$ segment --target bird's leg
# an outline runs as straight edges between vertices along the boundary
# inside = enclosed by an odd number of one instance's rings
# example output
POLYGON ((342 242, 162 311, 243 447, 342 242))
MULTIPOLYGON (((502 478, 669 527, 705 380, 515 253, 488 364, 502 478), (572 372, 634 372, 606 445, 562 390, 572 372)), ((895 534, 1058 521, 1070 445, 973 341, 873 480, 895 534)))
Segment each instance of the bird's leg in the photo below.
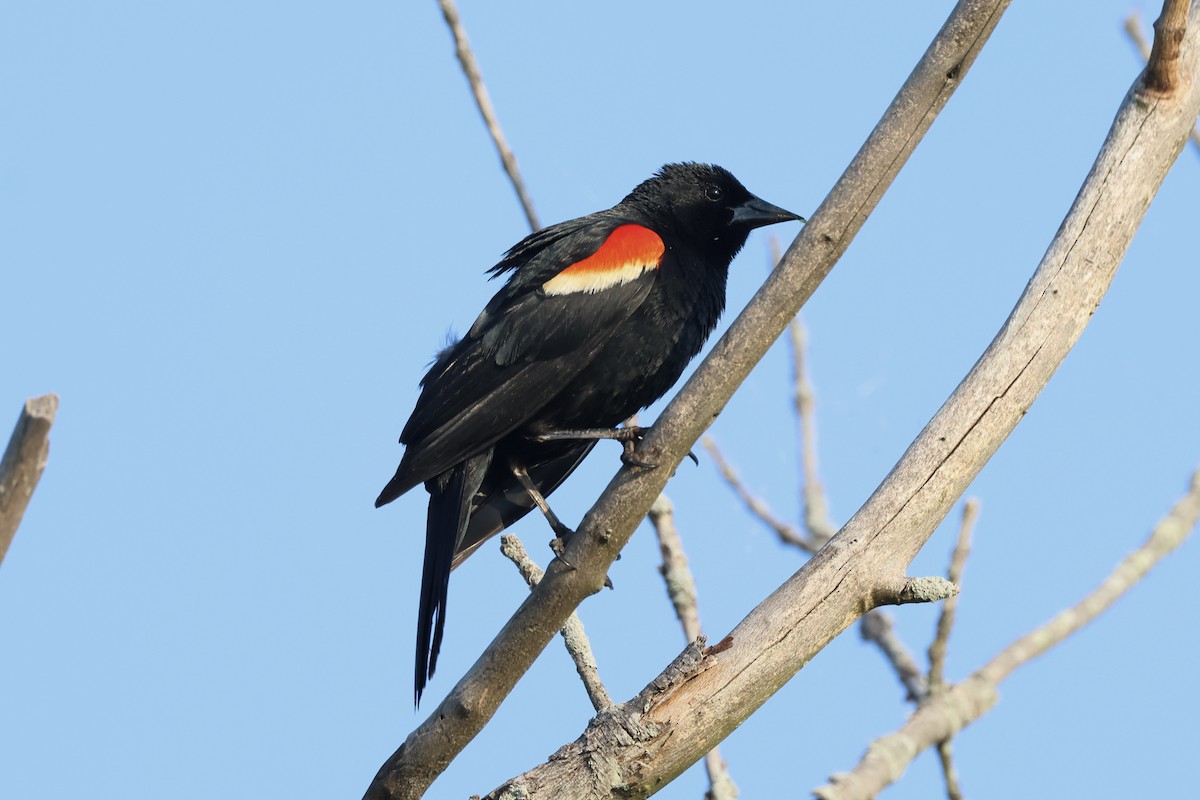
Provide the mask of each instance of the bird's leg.
MULTIPOLYGON (((545 498, 529 478, 527 470, 522 466, 510 461, 510 468, 513 473, 528 495, 543 513, 556 535, 555 539, 551 541, 551 548, 557 557, 571 569, 576 568, 563 557, 566 544, 570 537, 574 536, 574 531, 559 520, 549 506, 545 498)), ((604 585, 610 589, 614 588, 611 579, 606 575, 604 585)))
POLYGON ((510 469, 530 498, 542 512, 557 537, 552 541, 551 546, 557 556, 561 557, 567 541, 575 532, 559 520, 547 503, 546 499, 532 482, 525 467, 514 463, 510 463, 510 469))
MULTIPOLYGON (((530 437, 533 441, 542 442, 568 440, 590 440, 609 439, 621 442, 623 449, 621 460, 623 464, 645 468, 655 468, 658 464, 639 459, 636 455, 637 442, 641 441, 649 428, 640 426, 626 426, 619 428, 602 428, 564 429, 537 434, 530 437)), ((690 449, 687 456, 698 465, 698 458, 690 449)))
POLYGON ((640 426, 632 426, 618 428, 601 428, 567 429, 546 432, 531 437, 534 441, 541 442, 568 440, 590 440, 609 439, 621 442, 623 449, 621 460, 625 464, 647 468, 658 466, 636 458, 636 442, 641 440, 648 429, 640 426))

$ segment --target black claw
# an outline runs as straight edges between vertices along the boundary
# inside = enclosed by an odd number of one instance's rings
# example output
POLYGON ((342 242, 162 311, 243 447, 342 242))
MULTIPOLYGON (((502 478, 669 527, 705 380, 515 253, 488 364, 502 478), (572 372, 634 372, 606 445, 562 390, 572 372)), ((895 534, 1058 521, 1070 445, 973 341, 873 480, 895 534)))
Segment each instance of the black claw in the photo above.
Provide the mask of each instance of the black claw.
POLYGON ((622 463, 626 465, 641 468, 651 469, 660 466, 656 463, 643 460, 638 458, 631 453, 623 453, 621 458, 622 463))
POLYGON ((567 561, 564 557, 566 546, 566 537, 558 536, 549 542, 550 549, 554 552, 555 556, 559 560, 570 569, 573 570, 577 568, 571 562, 567 561))

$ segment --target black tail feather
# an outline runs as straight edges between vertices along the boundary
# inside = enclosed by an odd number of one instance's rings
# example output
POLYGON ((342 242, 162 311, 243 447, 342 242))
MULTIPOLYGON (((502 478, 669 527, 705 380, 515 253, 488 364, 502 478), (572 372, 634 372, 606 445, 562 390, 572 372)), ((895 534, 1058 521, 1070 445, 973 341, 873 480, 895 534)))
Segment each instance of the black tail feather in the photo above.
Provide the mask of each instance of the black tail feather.
POLYGON ((430 496, 427 519, 425 556, 419 605, 415 662, 415 704, 419 705, 420 699, 429 679, 433 676, 443 636, 449 579, 453 558, 464 535, 469 517, 471 499, 478 489, 492 458, 492 450, 471 458, 426 483, 430 496))

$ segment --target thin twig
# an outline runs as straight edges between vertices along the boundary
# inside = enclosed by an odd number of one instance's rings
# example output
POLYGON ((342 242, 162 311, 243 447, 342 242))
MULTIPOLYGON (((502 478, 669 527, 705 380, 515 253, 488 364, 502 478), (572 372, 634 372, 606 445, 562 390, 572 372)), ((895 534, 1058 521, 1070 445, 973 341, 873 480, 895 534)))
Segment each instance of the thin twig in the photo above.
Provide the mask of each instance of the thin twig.
MULTIPOLYGON (((936 632, 928 650, 929 669, 927 681, 928 692, 922 703, 944 691, 944 667, 949 638, 953 629, 958 599, 957 595, 946 600, 943 605, 936 628, 936 632)), ((960 587, 966 560, 970 552, 973 529, 979 513, 979 500, 971 498, 964 503, 960 528, 947 572, 948 580, 960 587)), ((937 748, 947 793, 948 800, 962 800, 960 784, 953 758, 953 748, 950 740, 937 743, 937 748)))
POLYGON ((1174 506, 1141 546, 1128 556, 1082 601, 1011 644, 965 681, 947 688, 918 708, 901 728, 872 742, 859 764, 850 772, 838 774, 830 784, 813 791, 820 800, 868 800, 900 778, 909 764, 923 750, 951 739, 961 730, 987 713, 997 701, 999 684, 1017 669, 1068 638, 1096 618, 1141 580, 1155 564, 1179 546, 1195 528, 1200 515, 1200 474, 1199 470, 1193 474, 1188 492, 1174 506))
POLYGON ((1139 12, 1133 11, 1126 19, 1124 25, 1124 29, 1141 56, 1144 63, 1149 61, 1151 51, 1150 43, 1143 34, 1139 12))
POLYGON ((726 763, 720 756, 719 747, 715 747, 705 754, 705 763, 710 782, 710 788, 705 793, 705 800, 736 800, 739 796, 739 790, 729 774, 726 763))
POLYGON ((1093 620, 1146 575, 1156 563, 1175 549, 1185 540, 1200 519, 1200 469, 1192 477, 1188 493, 1176 503, 1169 514, 1154 529, 1143 545, 1121 562, 1118 566, 1093 592, 1072 608, 1061 613, 1044 625, 1013 643, 983 668, 981 674, 996 683, 1008 677, 1013 671, 1065 639, 1093 620))
POLYGON ((661 494, 650 509, 648 517, 655 530, 663 562, 660 569, 666 583, 669 597, 683 629, 686 642, 691 643, 703 634, 698 612, 696 585, 673 520, 673 506, 666 494, 661 494))
POLYGON ((783 543, 798 547, 812 554, 816 549, 798 529, 776 517, 763 500, 749 491, 733 468, 725 458, 722 452, 710 436, 703 436, 701 443, 713 459, 722 477, 751 513, 755 517, 776 534, 783 543))
POLYGON ((520 174, 514 154, 507 144, 482 78, 480 70, 452 0, 438 0, 442 13, 455 41, 456 54, 489 134, 497 150, 503 167, 516 192, 531 229, 535 231, 541 227, 520 174))
MULTIPOLYGON (((1148 62, 1151 55, 1151 47, 1144 35, 1139 14, 1135 10, 1125 19, 1124 29, 1142 58, 1143 62, 1148 62)), ((1199 153, 1200 151, 1200 126, 1193 126, 1189 138, 1199 153)))
MULTIPOLYGON (((814 549, 818 549, 836 533, 837 528, 829 517, 827 497, 819 477, 817 452, 814 390, 807 373, 807 332, 798 314, 789 323, 789 339, 791 347, 793 371, 793 403, 799 431, 802 478, 801 496, 803 508, 803 522, 809 541, 814 549)), ((770 240, 771 263, 773 268, 780 261, 781 255, 777 237, 772 236, 770 240)))
MULTIPOLYGON (((648 517, 654 528, 658 539, 663 562, 661 568, 671 601, 682 626, 686 641, 690 644, 703 636, 698 610, 696 586, 681 539, 674 524, 673 507, 665 493, 660 495, 650 509, 648 517)), ((738 790, 729 774, 726 762, 721 757, 717 746, 705 754, 705 764, 711 788, 705 793, 708 800, 737 800, 738 790)))
POLYGON ((790 324, 789 329, 793 358, 794 382, 794 403, 801 431, 801 458, 804 484, 802 492, 803 506, 803 520, 812 546, 817 550, 836 533, 837 529, 829 517, 827 497, 819 477, 816 440, 815 404, 813 388, 806 371, 807 331, 798 315, 790 324))
POLYGON ((26 400, 0 463, 0 562, 2 562, 25 512, 34 490, 46 465, 49 451, 49 431, 54 421, 59 402, 57 395, 53 393, 26 400))
MULTIPOLYGON (((572 612, 560 632, 568 653, 573 661, 594 709, 598 712, 611 707, 613 703, 598 674, 598 667, 578 613, 572 612)), ((526 552, 518 538, 510 533, 501 536, 501 552, 514 563, 531 590, 541 581, 544 573, 526 552)))
POLYGON ((907 691, 907 699, 916 702, 926 696, 928 690, 925 676, 908 649, 896 635, 891 614, 875 609, 863 616, 860 625, 860 633, 864 641, 875 643, 895 670, 897 676, 907 691))
POLYGON ((963 800, 962 793, 956 768, 953 759, 953 749, 950 739, 937 744, 937 749, 945 781, 948 800, 963 800))
MULTIPOLYGON (((933 694, 940 690, 944 682, 944 666, 949 637, 952 631, 955 619, 958 596, 947 599, 943 604, 936 629, 936 634, 928 650, 929 667, 928 680, 929 693, 933 694)), ((979 500, 970 497, 964 504, 959 532, 946 576, 952 583, 961 586, 961 579, 966 560, 970 552, 972 532, 979 512, 979 500)))

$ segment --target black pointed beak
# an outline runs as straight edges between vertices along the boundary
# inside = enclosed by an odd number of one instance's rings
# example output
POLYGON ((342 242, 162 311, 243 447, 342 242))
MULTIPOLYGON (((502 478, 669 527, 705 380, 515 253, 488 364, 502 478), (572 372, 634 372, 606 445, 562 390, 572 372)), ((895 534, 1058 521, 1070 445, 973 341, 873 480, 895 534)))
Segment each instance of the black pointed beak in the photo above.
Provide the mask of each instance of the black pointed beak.
POLYGON ((743 225, 751 229, 786 221, 793 221, 807 222, 805 218, 767 202, 757 197, 753 197, 734 209, 732 223, 743 225))

